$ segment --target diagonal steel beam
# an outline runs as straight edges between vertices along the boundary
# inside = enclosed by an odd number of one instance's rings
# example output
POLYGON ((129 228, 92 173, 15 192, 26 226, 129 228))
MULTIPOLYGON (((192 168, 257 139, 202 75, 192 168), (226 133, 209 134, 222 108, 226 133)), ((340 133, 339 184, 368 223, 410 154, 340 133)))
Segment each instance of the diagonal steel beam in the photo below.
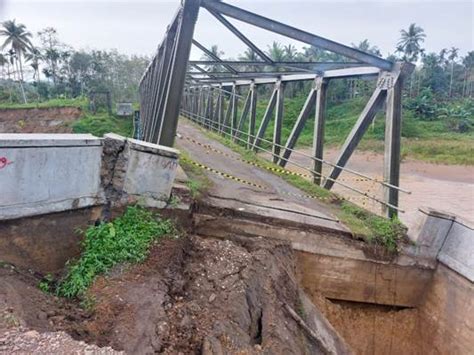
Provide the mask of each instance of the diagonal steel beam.
POLYGON ((244 124, 249 112, 252 95, 252 89, 250 89, 247 94, 246 98, 239 122, 238 121, 237 131, 235 132, 235 136, 237 139, 240 135, 240 133, 243 129, 244 124))
POLYGON ((314 86, 308 95, 303 107, 291 132, 286 143, 283 155, 279 161, 279 166, 285 167, 291 154, 302 131, 311 111, 314 106, 316 99, 317 90, 314 86))
POLYGON ((208 11, 228 29, 243 42, 266 62, 271 64, 274 61, 269 57, 252 42, 244 35, 233 25, 226 19, 223 16, 216 12, 208 9, 208 11))
POLYGON ((265 112, 263 117, 259 128, 253 145, 253 149, 258 152, 258 147, 260 146, 260 142, 264 135, 272 116, 275 107, 277 94, 278 90, 279 90, 278 85, 275 85, 275 87, 272 93, 265 112))
POLYGON ((205 47, 197 41, 194 39, 193 38, 192 42, 194 45, 206 54, 217 62, 222 63, 220 64, 234 74, 236 74, 239 72, 237 71, 229 65, 224 63, 219 57, 210 51, 205 47))
POLYGON ((392 69, 393 63, 387 60, 351 47, 330 40, 293 27, 239 8, 220 1, 210 0, 203 0, 203 6, 210 11, 214 11, 241 21, 267 30, 308 44, 320 48, 378 67, 387 70, 392 69))
POLYGON ((338 167, 334 167, 331 172, 328 179, 325 180, 324 188, 331 189, 334 183, 334 180, 337 179, 341 172, 341 167, 344 167, 368 128, 373 120, 377 112, 382 106, 385 100, 387 94, 386 90, 382 90, 377 86, 372 95, 358 119, 352 130, 346 140, 341 150, 341 152, 335 164, 338 167))

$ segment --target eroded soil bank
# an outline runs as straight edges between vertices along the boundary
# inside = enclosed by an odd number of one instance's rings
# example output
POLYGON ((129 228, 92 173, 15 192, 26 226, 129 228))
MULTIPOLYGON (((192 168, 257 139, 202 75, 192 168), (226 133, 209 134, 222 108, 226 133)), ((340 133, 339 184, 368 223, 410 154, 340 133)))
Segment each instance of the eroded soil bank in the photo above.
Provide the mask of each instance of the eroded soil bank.
POLYGON ((79 119, 82 114, 82 110, 78 107, 53 107, 49 108, 0 109, 0 133, 71 133, 72 129, 71 124, 75 121, 79 119))
MULTIPOLYGON (((37 288, 37 280, 33 275, 6 267, 1 268, 0 281, 3 286, 0 290, 0 307, 1 311, 0 332, 8 336, 0 336, 0 351, 9 352, 25 342, 25 332, 32 330, 43 332, 65 331, 75 339, 100 346, 107 346, 130 353, 148 353, 183 354, 202 353, 206 354, 239 353, 305 354, 322 352, 317 342, 306 333, 285 308, 286 304, 299 313, 298 287, 295 281, 295 262, 291 249, 288 244, 257 239, 252 241, 239 239, 225 241, 195 237, 185 237, 178 239, 167 239, 152 248, 149 258, 141 265, 117 268, 107 276, 98 278, 88 294, 87 301, 88 311, 81 309, 77 303, 65 301, 44 293, 37 288), (24 331, 20 337, 11 335, 20 325, 24 331)), ((67 350, 63 345, 71 340, 55 339, 55 351, 67 350)), ((84 343, 76 343, 80 352, 84 343)))

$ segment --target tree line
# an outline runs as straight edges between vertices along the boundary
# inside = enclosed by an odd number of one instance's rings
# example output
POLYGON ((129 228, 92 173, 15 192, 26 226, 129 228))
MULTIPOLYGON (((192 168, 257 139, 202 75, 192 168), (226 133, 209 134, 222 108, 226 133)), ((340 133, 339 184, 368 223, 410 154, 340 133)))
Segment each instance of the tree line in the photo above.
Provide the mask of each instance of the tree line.
MULTIPOLYGON (((59 40, 57 31, 52 26, 39 31, 35 36, 22 24, 10 19, 2 23, 0 31, 0 101, 23 102, 30 100, 45 100, 58 97, 77 97, 93 92, 110 91, 115 101, 137 101, 137 89, 139 81, 150 59, 146 56, 128 55, 121 54, 114 50, 77 50, 59 40), (25 80, 25 72, 30 73, 30 80, 25 80), (38 43, 33 45, 33 38, 38 43)), ((439 53, 427 52, 423 45, 426 38, 426 32, 414 23, 407 28, 400 31, 400 37, 393 53, 385 57, 390 60, 414 62, 418 64, 405 86, 405 93, 414 109, 427 118, 435 114, 432 108, 440 102, 450 102, 466 98, 472 99, 474 88, 474 51, 470 51, 464 56, 459 56, 459 49, 454 47, 442 49, 439 53)), ((285 45, 279 42, 273 42, 266 50, 267 55, 275 61, 348 61, 345 57, 311 46, 303 47, 300 51, 292 44, 285 45)), ((329 100, 336 101, 369 95, 375 84, 362 80, 336 80, 330 87, 329 100)), ((382 57, 380 49, 365 39, 352 46, 366 52, 382 57)), ((287 91, 290 96, 299 95, 305 88, 301 82, 288 85, 287 91)), ((240 55, 238 59, 248 61, 259 60, 258 55, 249 49, 240 55)), ((215 44, 210 51, 222 58, 224 54, 215 44)), ((244 68, 253 71, 262 70, 260 66, 244 68)))
POLYGON ((110 92, 115 101, 137 102, 137 85, 144 71, 150 60, 148 56, 130 55, 124 55, 115 50, 76 50, 72 47, 60 41, 56 29, 48 27, 38 32, 35 36, 27 30, 26 26, 18 23, 13 19, 2 23, 0 31, 0 102, 14 102, 43 101, 52 98, 71 98, 86 95, 92 92, 110 92), (35 38, 38 44, 32 44, 35 38), (24 79, 29 73, 29 80, 24 79))

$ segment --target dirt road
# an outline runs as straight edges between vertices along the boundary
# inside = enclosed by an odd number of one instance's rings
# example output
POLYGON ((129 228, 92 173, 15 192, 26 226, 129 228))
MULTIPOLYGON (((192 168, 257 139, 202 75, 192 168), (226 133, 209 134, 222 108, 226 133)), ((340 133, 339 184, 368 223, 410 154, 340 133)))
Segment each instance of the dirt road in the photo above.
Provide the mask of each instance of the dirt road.
MULTIPOLYGON (((400 186, 413 193, 409 194, 400 193, 400 205, 406 212, 400 214, 400 219, 412 230, 419 218, 418 207, 430 207, 439 210, 453 213, 469 221, 474 221, 474 166, 441 165, 412 160, 402 161, 400 186)), ((348 163, 348 167, 378 179, 382 179, 383 155, 374 152, 356 151, 348 163)), ((381 198, 383 193, 381 186, 369 181, 358 181, 355 175, 344 173, 340 177, 355 187, 381 198)), ((335 185, 333 190, 347 197, 352 198, 354 202, 376 212, 380 212, 380 204, 366 198, 362 198, 355 193, 339 185, 335 185)), ((293 154, 291 159, 301 165, 310 166, 311 159, 299 154, 293 154)), ((325 153, 325 159, 329 161, 336 161, 339 151, 335 149, 328 149, 325 153)), ((299 149, 306 154, 311 154, 310 149, 299 149)), ((289 163, 288 168, 295 171, 295 167, 289 163)), ((329 169, 324 169, 324 176, 328 173, 329 169)))

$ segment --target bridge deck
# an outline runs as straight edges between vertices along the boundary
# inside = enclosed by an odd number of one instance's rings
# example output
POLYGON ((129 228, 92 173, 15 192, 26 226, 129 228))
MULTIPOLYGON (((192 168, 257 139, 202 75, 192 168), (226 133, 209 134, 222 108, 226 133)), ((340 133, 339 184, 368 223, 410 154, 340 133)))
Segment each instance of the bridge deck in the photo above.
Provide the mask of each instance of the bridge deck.
POLYGON ((193 161, 259 186, 254 186, 225 177, 215 172, 204 170, 212 183, 205 198, 208 203, 217 207, 243 211, 264 217, 270 217, 291 222, 341 233, 349 233, 348 229, 337 219, 329 205, 315 199, 304 197, 305 193, 291 185, 280 177, 272 173, 238 160, 240 155, 219 142, 208 137, 201 128, 187 120, 183 119, 179 121, 178 132, 180 138, 176 140, 176 146, 187 153, 193 161), (206 145, 226 154, 220 154, 206 147, 206 145), (197 144, 186 138, 191 138, 202 145, 197 144))

